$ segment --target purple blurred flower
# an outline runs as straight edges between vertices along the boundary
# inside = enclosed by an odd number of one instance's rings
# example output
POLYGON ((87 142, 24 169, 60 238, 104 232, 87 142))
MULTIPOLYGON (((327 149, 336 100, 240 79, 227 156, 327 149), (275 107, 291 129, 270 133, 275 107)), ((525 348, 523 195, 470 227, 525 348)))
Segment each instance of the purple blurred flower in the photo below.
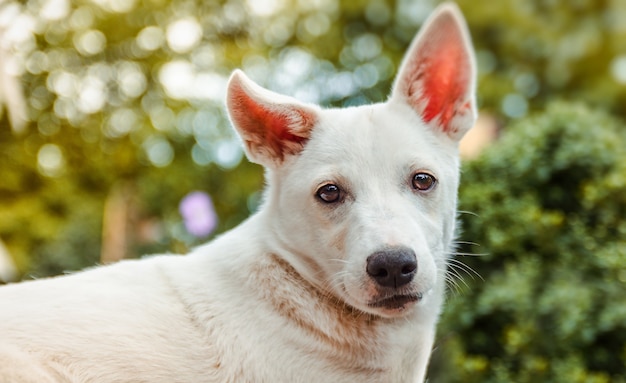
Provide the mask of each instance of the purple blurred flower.
POLYGON ((204 237, 210 234, 216 228, 218 220, 212 201, 209 195, 203 192, 197 191, 188 194, 182 199, 179 206, 179 210, 183 218, 185 226, 188 232, 196 237, 204 237))

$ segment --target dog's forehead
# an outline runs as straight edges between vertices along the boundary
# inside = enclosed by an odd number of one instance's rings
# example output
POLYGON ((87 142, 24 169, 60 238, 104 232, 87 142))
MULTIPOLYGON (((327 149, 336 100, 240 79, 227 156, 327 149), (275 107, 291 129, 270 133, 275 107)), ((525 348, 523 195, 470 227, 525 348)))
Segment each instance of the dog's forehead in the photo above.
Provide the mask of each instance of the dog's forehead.
POLYGON ((397 166, 399 161, 405 164, 412 161, 423 162, 423 166, 441 161, 442 151, 441 138, 431 131, 411 109, 400 106, 392 105, 385 103, 342 109, 325 110, 321 113, 319 123, 315 130, 309 145, 319 160, 330 162, 338 162, 349 161, 355 163, 375 162, 379 164, 387 163, 391 166, 397 166))

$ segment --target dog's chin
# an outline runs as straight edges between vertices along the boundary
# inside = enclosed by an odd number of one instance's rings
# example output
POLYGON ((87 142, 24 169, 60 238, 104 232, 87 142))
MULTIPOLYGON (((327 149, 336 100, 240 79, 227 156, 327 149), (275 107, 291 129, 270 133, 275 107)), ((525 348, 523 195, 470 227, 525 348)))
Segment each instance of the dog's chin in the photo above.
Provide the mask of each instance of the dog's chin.
POLYGON ((373 311, 386 316, 395 316, 404 314, 417 305, 421 301, 423 300, 423 293, 411 293, 409 294, 399 294, 372 299, 369 303, 368 301, 368 308, 373 311))
MULTIPOLYGON (((417 307, 424 305, 432 289, 428 289, 424 292, 410 288, 397 290, 372 288, 366 296, 351 295, 343 284, 340 295, 342 301, 362 312, 376 316, 391 318, 406 316, 415 311, 417 307)), ((358 292, 364 292, 362 289, 358 292)))

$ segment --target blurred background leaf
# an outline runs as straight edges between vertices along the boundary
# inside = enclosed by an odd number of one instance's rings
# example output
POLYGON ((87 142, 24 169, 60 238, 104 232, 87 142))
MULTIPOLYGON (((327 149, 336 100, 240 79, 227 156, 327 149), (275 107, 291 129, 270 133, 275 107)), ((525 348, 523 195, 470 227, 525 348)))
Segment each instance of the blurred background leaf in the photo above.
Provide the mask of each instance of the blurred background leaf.
MULTIPOLYGON (((0 268, 0 279, 42 277, 153 252, 183 252, 240 222, 259 206, 263 184, 261 167, 247 162, 222 108, 226 82, 233 68, 243 68, 255 81, 272 90, 326 106, 349 106, 385 100, 401 57, 417 30, 438 2, 429 0, 205 0, 0 0, 0 101, 4 107, 0 122, 0 268), (204 217, 213 231, 194 231, 181 205, 194 191, 211 197, 204 217)), ((461 259, 485 279, 464 277, 445 310, 430 380, 437 382, 624 382, 626 351, 624 339, 626 264, 624 124, 626 88, 626 2, 585 0, 568 1, 458 0, 472 33, 478 59, 480 121, 474 130, 487 135, 481 142, 491 142, 501 131, 504 138, 465 166, 460 208, 477 215, 462 214, 465 227, 462 241, 479 243, 459 251, 489 254, 461 259)))

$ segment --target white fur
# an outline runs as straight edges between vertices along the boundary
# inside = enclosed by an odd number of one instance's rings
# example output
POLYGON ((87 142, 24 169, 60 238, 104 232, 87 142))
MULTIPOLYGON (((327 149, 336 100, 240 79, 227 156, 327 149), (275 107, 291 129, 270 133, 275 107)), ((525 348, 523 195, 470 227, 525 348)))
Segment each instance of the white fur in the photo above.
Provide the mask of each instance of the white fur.
MULTIPOLYGON (((423 381, 435 333, 435 326, 444 296, 444 274, 455 231, 456 192, 458 184, 458 140, 474 118, 473 94, 467 95, 473 106, 460 111, 464 123, 447 132, 419 118, 423 106, 412 104, 397 85, 387 103, 344 109, 325 110, 262 90, 238 71, 230 81, 229 112, 245 143, 249 159, 266 165, 267 188, 262 208, 241 225, 185 256, 165 255, 100 267, 67 276, 10 285, 0 289, 0 382, 419 382, 423 381), (365 271, 368 256, 382 249, 401 246, 416 252, 418 270, 410 283, 397 289, 398 293, 422 294, 422 300, 397 307, 373 307, 369 304, 381 296, 383 290, 365 271), (266 136, 243 106, 251 104, 285 124, 291 141, 266 136), (340 186, 343 198, 340 203, 324 204, 315 195, 319 187, 330 182, 340 186), (436 176, 438 186, 426 193, 411 188, 412 175, 423 170, 436 176)), ((436 11, 430 26, 442 17, 452 17, 464 37, 465 51, 472 63, 471 50, 461 17, 455 7, 447 4, 436 11)), ((429 26, 416 39, 427 39, 441 31, 429 26)), ((473 68, 464 68, 471 73, 469 92, 473 92, 473 68)), ((400 74, 405 76, 414 64, 405 64, 400 74)), ((417 47, 407 55, 415 58, 417 47)))

